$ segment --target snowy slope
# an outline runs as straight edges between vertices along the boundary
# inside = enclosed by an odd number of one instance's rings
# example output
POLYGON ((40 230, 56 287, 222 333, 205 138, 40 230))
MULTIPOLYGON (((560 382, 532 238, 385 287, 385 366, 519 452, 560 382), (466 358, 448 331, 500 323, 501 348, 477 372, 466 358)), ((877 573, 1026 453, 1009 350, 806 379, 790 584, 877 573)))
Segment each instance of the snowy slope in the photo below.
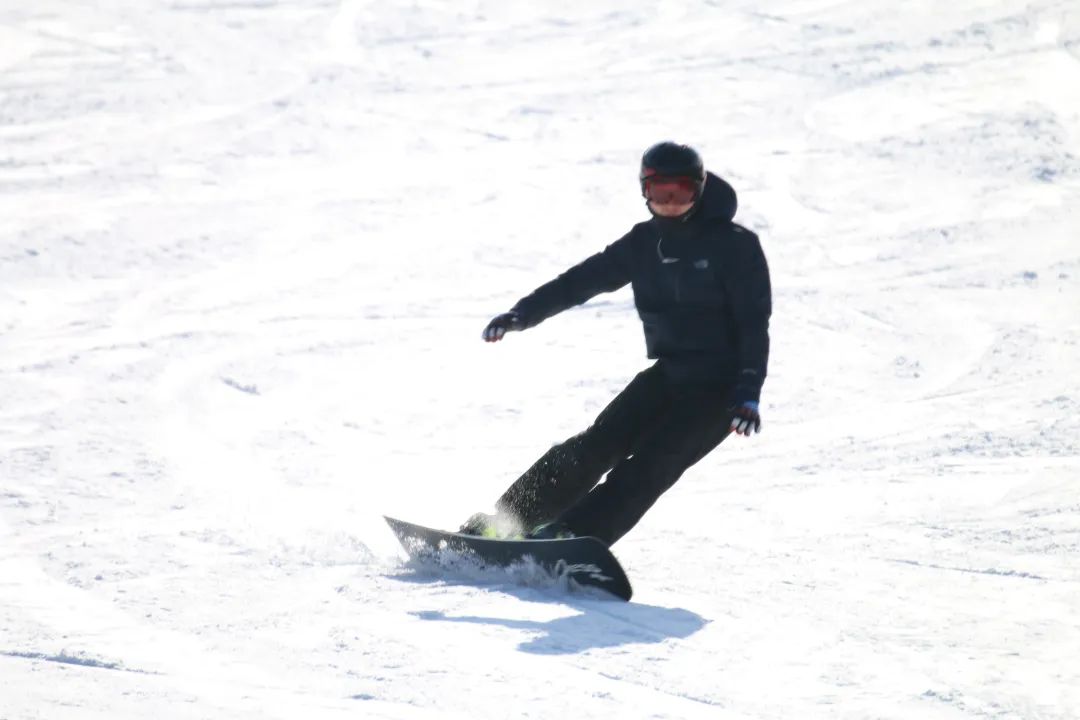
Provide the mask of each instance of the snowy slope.
POLYGON ((0 719, 61 718, 815 718, 1072 720, 1080 716, 1080 37, 1080 8, 1071 0, 621 2, 201 0, 18 3, 0 3, 0 719), (582 428, 646 361, 628 291, 611 294, 492 347, 478 340, 485 321, 535 286, 611 241, 643 217, 635 164, 646 145, 668 137, 693 144, 740 192, 739 221, 761 234, 774 276, 773 354, 761 437, 732 440, 693 469, 615 549, 636 586, 629 606, 491 577, 444 576, 407 563, 380 514, 450 527, 486 505, 547 446, 582 428))

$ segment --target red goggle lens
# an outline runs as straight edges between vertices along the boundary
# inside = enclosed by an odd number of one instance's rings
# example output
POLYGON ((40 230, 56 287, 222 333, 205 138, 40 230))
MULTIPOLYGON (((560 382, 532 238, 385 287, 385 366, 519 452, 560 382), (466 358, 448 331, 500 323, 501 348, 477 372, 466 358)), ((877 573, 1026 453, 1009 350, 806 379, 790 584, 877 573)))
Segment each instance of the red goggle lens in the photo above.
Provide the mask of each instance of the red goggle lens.
POLYGON ((691 178, 683 177, 671 177, 657 176, 643 180, 643 195, 650 202, 657 204, 689 204, 696 200, 700 192, 700 183, 691 178))

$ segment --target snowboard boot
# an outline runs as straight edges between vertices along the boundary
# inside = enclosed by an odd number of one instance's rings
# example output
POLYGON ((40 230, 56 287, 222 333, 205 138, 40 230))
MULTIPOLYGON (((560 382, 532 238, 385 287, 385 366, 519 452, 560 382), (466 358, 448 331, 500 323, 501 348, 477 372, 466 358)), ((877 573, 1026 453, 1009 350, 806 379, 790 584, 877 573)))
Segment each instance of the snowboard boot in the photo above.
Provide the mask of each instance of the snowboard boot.
POLYGON ((462 534, 472 535, 492 539, 520 539, 524 537, 519 523, 512 518, 502 515, 484 513, 480 512, 473 515, 462 525, 458 532, 462 534))
POLYGON ((461 526, 458 532, 462 534, 493 538, 496 537, 496 516, 493 514, 478 512, 468 518, 461 526))
POLYGON ((569 539, 577 536, 565 523, 557 522, 551 522, 539 526, 525 536, 526 539, 539 540, 569 539))

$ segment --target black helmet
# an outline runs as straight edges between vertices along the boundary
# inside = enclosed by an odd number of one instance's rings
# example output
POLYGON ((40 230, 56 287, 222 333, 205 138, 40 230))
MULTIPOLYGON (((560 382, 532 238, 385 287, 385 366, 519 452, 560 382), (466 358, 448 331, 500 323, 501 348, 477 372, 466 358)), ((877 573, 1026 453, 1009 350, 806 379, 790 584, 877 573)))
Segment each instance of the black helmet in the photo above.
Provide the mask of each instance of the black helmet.
POLYGON ((706 175, 703 162, 699 154, 691 147, 673 142, 665 141, 656 144, 646 150, 642 157, 639 179, 644 195, 646 180, 654 176, 685 177, 703 185, 706 175))

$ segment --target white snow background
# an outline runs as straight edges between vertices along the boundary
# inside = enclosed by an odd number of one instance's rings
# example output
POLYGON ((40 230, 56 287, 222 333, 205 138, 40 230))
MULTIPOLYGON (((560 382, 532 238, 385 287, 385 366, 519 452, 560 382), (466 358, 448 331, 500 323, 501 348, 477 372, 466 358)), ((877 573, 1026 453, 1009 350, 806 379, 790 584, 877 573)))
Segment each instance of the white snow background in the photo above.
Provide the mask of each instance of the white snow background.
POLYGON ((3 0, 0 4, 0 718, 431 718, 1076 719, 1080 717, 1080 10, 1075 0, 844 1, 810 0, 620 2, 219 0, 3 0), (731 439, 691 471, 615 549, 637 589, 630 605, 496 575, 445 574, 408 562, 380 514, 448 528, 485 507, 548 446, 582 429, 647 360, 628 290, 605 296, 492 347, 479 340, 488 318, 647 217, 635 180, 641 150, 662 138, 691 143, 740 193, 739 221, 760 234, 774 278, 773 350, 760 437, 731 439))

